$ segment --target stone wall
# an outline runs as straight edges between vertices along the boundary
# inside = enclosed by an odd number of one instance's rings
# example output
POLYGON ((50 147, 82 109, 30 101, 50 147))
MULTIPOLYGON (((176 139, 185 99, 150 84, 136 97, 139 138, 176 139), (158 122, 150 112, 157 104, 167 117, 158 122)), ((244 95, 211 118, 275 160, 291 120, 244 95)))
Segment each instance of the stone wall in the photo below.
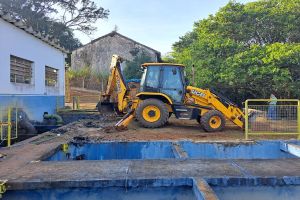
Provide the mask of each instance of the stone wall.
POLYGON ((160 53, 144 46, 144 45, 140 44, 117 33, 112 33, 100 38, 72 52, 71 65, 72 69, 78 69, 86 66, 90 66, 94 70, 98 70, 102 71, 104 70, 108 70, 111 62, 112 55, 115 54, 119 55, 127 60, 133 60, 134 56, 143 51, 149 55, 153 60, 155 62, 159 60, 160 53))

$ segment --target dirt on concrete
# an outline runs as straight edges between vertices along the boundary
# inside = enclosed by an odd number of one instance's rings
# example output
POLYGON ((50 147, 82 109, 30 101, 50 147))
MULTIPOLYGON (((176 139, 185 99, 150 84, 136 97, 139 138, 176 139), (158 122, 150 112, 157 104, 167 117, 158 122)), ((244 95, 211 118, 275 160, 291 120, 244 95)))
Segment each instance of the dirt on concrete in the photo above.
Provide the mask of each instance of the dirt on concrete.
MULTIPOLYGON (((102 117, 101 120, 97 119, 86 119, 70 124, 59 129, 54 130, 51 132, 57 133, 61 132, 67 140, 76 136, 82 136, 87 137, 91 140, 96 142, 105 141, 137 141, 160 140, 182 140, 205 141, 239 141, 245 139, 244 130, 238 127, 231 122, 227 122, 226 127, 222 132, 209 133, 204 131, 198 123, 194 120, 179 120, 172 116, 167 124, 167 125, 161 128, 151 129, 142 127, 137 121, 133 121, 125 130, 120 131, 115 129, 114 126, 118 119, 111 116, 107 117, 102 117)), ((257 137, 251 137, 251 139, 296 139, 296 136, 259 136, 257 137)))

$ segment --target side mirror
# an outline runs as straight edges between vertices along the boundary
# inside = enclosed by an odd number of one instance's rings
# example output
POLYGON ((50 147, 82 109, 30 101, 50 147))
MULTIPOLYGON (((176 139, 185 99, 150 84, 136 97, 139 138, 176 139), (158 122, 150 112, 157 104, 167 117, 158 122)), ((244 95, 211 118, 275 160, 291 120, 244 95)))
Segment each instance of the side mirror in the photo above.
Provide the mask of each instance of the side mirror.
POLYGON ((187 87, 190 83, 190 82, 188 78, 185 78, 185 84, 187 87))

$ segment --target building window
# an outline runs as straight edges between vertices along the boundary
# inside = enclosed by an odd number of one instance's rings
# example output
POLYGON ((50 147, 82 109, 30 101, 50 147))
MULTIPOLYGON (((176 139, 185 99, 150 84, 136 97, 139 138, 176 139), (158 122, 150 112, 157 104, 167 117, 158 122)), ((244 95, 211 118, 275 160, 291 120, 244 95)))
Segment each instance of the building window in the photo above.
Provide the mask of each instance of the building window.
POLYGON ((11 55, 10 58, 10 82, 17 83, 31 84, 32 82, 32 68, 33 62, 28 60, 11 55))
POLYGON ((46 66, 45 69, 45 85, 48 86, 53 87, 57 87, 58 85, 58 69, 57 69, 50 67, 46 66))

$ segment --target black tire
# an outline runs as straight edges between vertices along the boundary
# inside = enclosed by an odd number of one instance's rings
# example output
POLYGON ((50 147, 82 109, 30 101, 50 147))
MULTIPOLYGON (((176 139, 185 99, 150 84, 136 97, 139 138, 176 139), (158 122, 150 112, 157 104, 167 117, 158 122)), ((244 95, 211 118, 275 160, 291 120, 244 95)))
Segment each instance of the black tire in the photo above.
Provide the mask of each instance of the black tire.
POLYGON ((139 104, 136 110, 136 117, 141 125, 144 127, 149 128, 156 128, 164 126, 167 122, 169 117, 169 112, 167 106, 161 101, 157 99, 147 99, 145 100, 139 104), (160 116, 158 120, 153 122, 150 122, 144 119, 143 115, 143 111, 147 106, 151 106, 151 105, 155 106, 159 109, 160 113, 160 116))
POLYGON ((225 118, 221 112, 216 110, 211 110, 207 112, 202 116, 201 115, 200 123, 203 128, 206 132, 214 132, 221 131, 225 128, 225 124, 226 122, 225 118), (215 123, 216 125, 216 127, 213 127, 211 124, 211 123, 214 124, 214 118, 217 118, 221 121, 215 123))

